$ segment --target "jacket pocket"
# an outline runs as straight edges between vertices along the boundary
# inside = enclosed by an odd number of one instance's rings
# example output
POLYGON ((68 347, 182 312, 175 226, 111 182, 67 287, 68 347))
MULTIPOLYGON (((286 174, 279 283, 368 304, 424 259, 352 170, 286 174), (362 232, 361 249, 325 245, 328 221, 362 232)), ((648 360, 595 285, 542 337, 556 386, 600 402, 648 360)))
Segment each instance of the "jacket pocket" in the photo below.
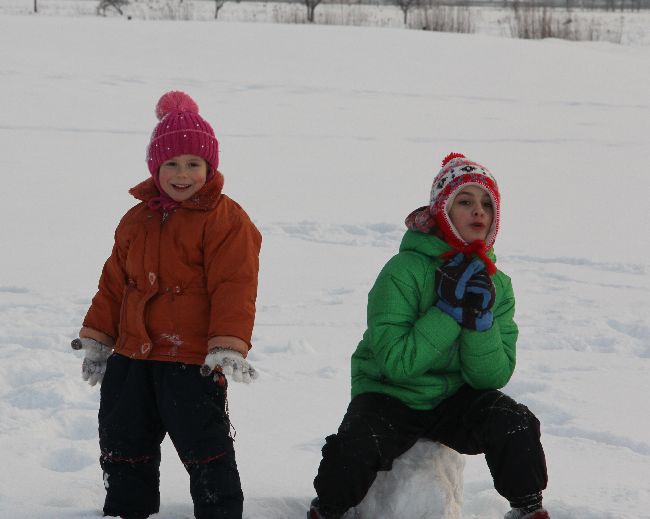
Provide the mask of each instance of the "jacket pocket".
POLYGON ((156 342, 167 342, 180 348, 185 342, 207 344, 207 338, 210 313, 210 299, 206 290, 199 288, 184 288, 180 286, 174 286, 160 290, 161 294, 153 300, 148 308, 147 321, 150 327, 150 335, 156 342))
POLYGON ((120 310, 119 335, 124 337, 128 334, 127 327, 127 317, 129 313, 133 311, 133 309, 129 308, 129 304, 133 299, 132 294, 135 289, 135 282, 129 278, 128 282, 124 288, 121 306, 120 310))
POLYGON ((210 316, 210 300, 207 292, 203 293, 189 292, 173 298, 172 307, 172 318, 174 322, 174 328, 178 331, 181 336, 187 336, 207 342, 210 316))

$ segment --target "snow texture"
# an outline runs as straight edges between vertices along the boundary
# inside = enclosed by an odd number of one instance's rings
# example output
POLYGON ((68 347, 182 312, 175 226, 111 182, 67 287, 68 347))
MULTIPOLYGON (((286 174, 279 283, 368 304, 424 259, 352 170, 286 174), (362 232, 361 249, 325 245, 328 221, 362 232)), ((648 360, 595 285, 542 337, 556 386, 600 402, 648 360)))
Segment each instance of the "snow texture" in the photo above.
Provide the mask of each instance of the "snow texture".
MULTIPOLYGON (((4 184, 0 221, 0 517, 15 519, 100 518, 104 492, 97 438, 98 389, 81 381, 82 353, 70 350, 93 294, 119 218, 134 202, 126 190, 148 176, 143 154, 155 121, 154 105, 163 92, 176 88, 190 93, 219 136, 225 192, 244 206, 263 233, 258 313, 249 360, 261 374, 255 384, 230 384, 229 399, 237 459, 245 495, 244 519, 304 519, 325 437, 336 430, 350 399, 350 356, 364 331, 367 294, 380 269, 399 247, 405 215, 427 201, 432 180, 444 155, 455 150, 483 163, 496 175, 502 195, 502 227, 496 243, 497 265, 513 279, 520 330, 515 374, 504 390, 539 416, 550 477, 543 503, 554 519, 650 519, 650 415, 646 398, 650 391, 650 240, 647 233, 650 153, 650 46, 538 41, 386 29, 209 22, 161 22, 111 18, 2 15, 0 10, 0 147, 4 184)), ((462 518, 502 519, 509 506, 495 491, 483 456, 464 456, 462 518)), ((168 438, 162 444, 161 508, 155 519, 192 518, 187 475, 168 438)), ((422 494, 404 504, 398 518, 413 518, 428 495, 422 494)), ((441 468, 457 470, 451 460, 441 468)))

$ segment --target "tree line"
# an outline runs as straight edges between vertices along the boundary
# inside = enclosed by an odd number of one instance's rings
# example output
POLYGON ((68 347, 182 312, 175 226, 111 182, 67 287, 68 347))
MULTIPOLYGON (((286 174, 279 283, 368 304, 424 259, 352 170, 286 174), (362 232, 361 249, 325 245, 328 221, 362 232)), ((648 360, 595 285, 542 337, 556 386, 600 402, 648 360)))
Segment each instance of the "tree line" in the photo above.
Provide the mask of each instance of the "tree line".
MULTIPOLYGON (((547 8, 585 9, 592 10, 619 11, 633 10, 637 11, 650 8, 650 0, 272 0, 278 2, 299 3, 305 6, 306 12, 306 19, 309 24, 314 22, 316 9, 321 3, 351 5, 363 4, 368 5, 392 5, 397 7, 402 11, 404 24, 407 25, 409 13, 416 8, 429 8, 439 6, 454 6, 459 7, 482 6, 512 8, 516 11, 522 7, 547 8)), ((97 11, 98 15, 105 15, 111 11, 123 15, 128 4, 136 4, 144 0, 98 0, 97 11)), ((219 12, 227 1, 260 1, 258 0, 199 0, 205 2, 210 2, 214 4, 214 19, 218 19, 219 12)), ((33 11, 38 12, 38 0, 34 0, 33 11)), ((177 0, 180 5, 189 0, 177 0)))

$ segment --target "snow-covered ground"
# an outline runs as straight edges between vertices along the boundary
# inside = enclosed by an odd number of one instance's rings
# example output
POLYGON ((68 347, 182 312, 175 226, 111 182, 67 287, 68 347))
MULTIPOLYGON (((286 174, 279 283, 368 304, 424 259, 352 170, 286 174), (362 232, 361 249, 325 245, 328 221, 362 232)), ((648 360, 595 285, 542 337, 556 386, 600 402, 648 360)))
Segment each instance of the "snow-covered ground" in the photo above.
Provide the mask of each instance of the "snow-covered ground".
MULTIPOLYGON (((288 25, 182 22, 0 15, 0 149, 4 185, 0 216, 0 517, 18 519, 100 517, 103 493, 96 435, 97 391, 80 380, 80 357, 69 349, 93 293, 119 217, 133 204, 126 190, 147 175, 143 154, 154 122, 153 105, 166 89, 183 89, 193 96, 219 136, 227 192, 247 209, 264 234, 258 316, 251 359, 263 376, 251 386, 231 385, 230 402, 247 519, 302 519, 325 436, 336 430, 349 399, 349 358, 364 328, 366 295, 381 266, 397 250, 406 213, 425 202, 440 160, 449 151, 461 151, 492 168, 503 193, 503 226, 496 246, 500 267, 514 279, 521 330, 517 372, 505 391, 529 406, 541 419, 550 475, 545 501, 554 519, 637 519, 650 517, 650 412, 650 240, 647 228, 650 185, 650 47, 556 41, 534 41, 401 30, 288 25)), ((466 457, 463 518, 497 519, 508 507, 494 490, 482 457, 466 457)), ((167 440, 163 449, 161 519, 192 516, 186 473, 167 440)))
MULTIPOLYGON (((414 6, 408 11, 407 28, 418 30, 434 27, 446 32, 463 32, 494 36, 512 37, 525 32, 529 34, 541 33, 541 26, 551 30, 554 35, 566 34, 565 39, 603 41, 628 45, 650 45, 650 10, 605 11, 600 9, 573 8, 568 11, 564 8, 546 8, 538 7, 526 8, 514 2, 509 6, 507 1, 499 6, 436 6, 414 6)), ((380 4, 331 3, 320 3, 315 11, 315 24, 327 25, 404 28, 404 14, 397 5, 380 4)), ((121 16, 114 8, 105 9, 105 16, 149 20, 215 21, 215 2, 208 0, 133 0, 123 8, 121 16)), ((219 22, 244 22, 306 24, 306 8, 302 2, 272 1, 225 1, 218 13, 219 22)), ((97 16, 98 0, 1 0, 0 14, 34 14, 34 2, 37 2, 38 16, 97 16)))

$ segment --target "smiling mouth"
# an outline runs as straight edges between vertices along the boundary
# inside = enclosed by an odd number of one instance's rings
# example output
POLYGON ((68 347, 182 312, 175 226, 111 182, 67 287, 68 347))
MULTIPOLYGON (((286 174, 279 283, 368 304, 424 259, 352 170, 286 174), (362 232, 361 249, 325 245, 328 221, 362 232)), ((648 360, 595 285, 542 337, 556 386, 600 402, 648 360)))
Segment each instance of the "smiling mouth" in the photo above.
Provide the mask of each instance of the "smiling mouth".
POLYGON ((189 184, 172 184, 172 187, 177 190, 185 190, 191 187, 191 185, 189 184))

